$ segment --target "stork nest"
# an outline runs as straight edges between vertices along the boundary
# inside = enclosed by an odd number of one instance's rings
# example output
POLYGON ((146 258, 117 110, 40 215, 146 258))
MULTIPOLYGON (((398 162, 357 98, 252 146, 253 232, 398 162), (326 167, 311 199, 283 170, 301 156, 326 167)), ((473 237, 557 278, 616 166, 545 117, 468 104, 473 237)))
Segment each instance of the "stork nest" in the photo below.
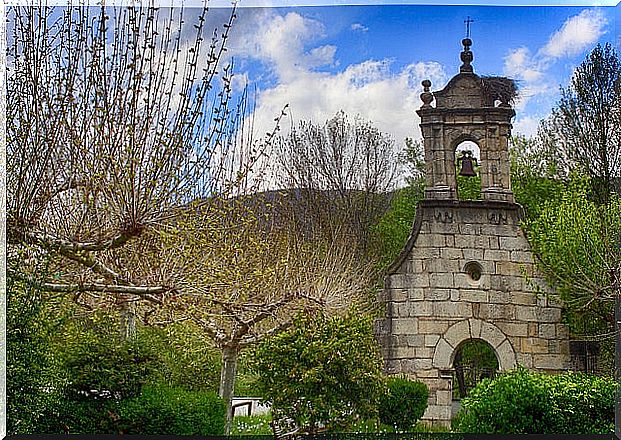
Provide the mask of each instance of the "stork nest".
POLYGON ((518 96, 518 87, 516 81, 507 77, 489 76, 482 76, 481 81, 482 88, 488 101, 492 106, 497 99, 504 104, 514 104, 515 100, 518 96))

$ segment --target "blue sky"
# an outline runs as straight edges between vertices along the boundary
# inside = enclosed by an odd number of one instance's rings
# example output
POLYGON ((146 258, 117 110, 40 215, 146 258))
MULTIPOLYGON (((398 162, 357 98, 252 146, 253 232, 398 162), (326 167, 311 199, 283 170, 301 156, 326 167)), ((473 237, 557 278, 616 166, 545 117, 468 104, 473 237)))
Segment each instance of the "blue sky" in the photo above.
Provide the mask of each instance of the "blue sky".
POLYGON ((228 53, 235 61, 239 84, 246 83, 258 89, 256 123, 261 131, 267 131, 285 104, 290 104, 292 120, 325 121, 341 109, 374 122, 381 130, 392 134, 399 144, 405 136, 419 138, 418 119, 414 111, 420 107, 421 80, 431 79, 434 91, 442 88, 450 78, 458 72, 461 41, 465 34, 464 21, 468 15, 474 20, 471 26, 475 73, 486 75, 505 75, 518 80, 522 94, 516 105, 517 116, 514 122, 514 133, 534 134, 539 119, 547 115, 558 99, 560 85, 567 86, 574 69, 597 43, 617 42, 615 20, 621 6, 522 7, 492 6, 351 5, 275 8, 240 8, 231 36, 228 53))
MULTIPOLYGON (((491 3, 483 0, 468 1, 469 5, 446 6, 441 1, 427 0, 427 5, 406 4, 422 2, 417 0, 394 1, 388 0, 240 0, 237 19, 230 34, 227 56, 234 60, 237 91, 246 84, 256 91, 255 126, 259 134, 271 131, 274 119, 288 103, 291 115, 283 121, 284 129, 301 119, 322 123, 341 110, 371 121, 379 128, 393 136, 399 148, 405 137, 420 138, 416 111, 420 106, 421 80, 430 78, 433 90, 439 90, 458 72, 461 41, 465 34, 464 20, 469 16, 474 20, 471 26, 475 73, 483 75, 505 75, 517 80, 521 90, 520 98, 516 104, 517 115, 514 121, 514 133, 533 135, 540 119, 546 117, 559 98, 559 86, 567 86, 573 71, 597 43, 615 42, 621 51, 621 4, 615 6, 613 1, 601 1, 597 7, 591 2, 548 0, 553 6, 478 6, 472 4, 491 3), (283 4, 316 5, 301 7, 272 7, 283 4)), ((209 25, 221 27, 228 19, 230 0, 211 0, 212 8, 208 15, 209 25)), ((110 5, 124 5, 128 0, 107 0, 110 5)), ((187 7, 203 0, 184 0, 187 7)), ((535 3, 530 0, 522 0, 522 4, 535 3)))

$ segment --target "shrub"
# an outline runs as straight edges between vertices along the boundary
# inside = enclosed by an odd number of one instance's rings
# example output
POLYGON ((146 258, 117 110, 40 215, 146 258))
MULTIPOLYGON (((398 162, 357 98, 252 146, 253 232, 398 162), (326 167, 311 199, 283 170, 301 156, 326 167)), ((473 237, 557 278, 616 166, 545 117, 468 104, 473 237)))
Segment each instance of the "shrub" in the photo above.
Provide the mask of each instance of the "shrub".
POLYGON ((118 338, 110 337, 106 338, 94 332, 86 333, 82 338, 70 341, 64 355, 65 359, 64 363, 70 383, 68 391, 73 397, 77 399, 100 395, 109 397, 122 398, 135 396, 139 394, 143 385, 156 368, 156 354, 148 347, 137 341, 123 341, 118 338))
POLYGON ((577 373, 567 373, 556 375, 531 372, 520 366, 517 370, 505 373, 494 379, 486 379, 479 383, 462 402, 462 409, 452 423, 455 431, 481 433, 554 434, 567 433, 579 434, 600 433, 611 433, 614 429, 614 411, 616 383, 611 379, 599 378, 577 373))
POLYGON ((63 399, 56 407, 48 409, 38 427, 38 432, 45 434, 114 434, 120 433, 117 426, 118 416, 118 402, 114 399, 63 399))
POLYGON ((381 363, 378 347, 372 332, 372 320, 353 311, 345 316, 305 315, 298 316, 293 327, 277 336, 264 340, 256 349, 251 369, 257 376, 257 390, 260 396, 272 406, 272 417, 277 421, 284 419, 292 420, 292 425, 307 433, 315 433, 320 429, 334 430, 349 428, 356 420, 376 417, 377 400, 381 391, 381 363))
POLYGON ((600 433, 614 433, 614 419, 616 384, 614 380, 580 373, 567 373, 549 378, 550 387, 549 388, 554 405, 555 419, 555 433, 573 433, 577 434, 600 433))
POLYGON ((385 393, 380 397, 379 406, 379 417, 381 423, 392 426, 401 431, 407 431, 413 429, 422 417, 427 407, 429 392, 427 386, 421 382, 409 380, 405 378, 395 378, 388 378, 385 393))
POLYGON ((119 423, 120 431, 125 434, 170 435, 191 435, 214 436, 224 434, 225 418, 225 406, 223 402, 215 393, 209 392, 187 391, 182 389, 159 386, 149 386, 144 388, 141 395, 122 402, 119 409, 119 423))
POLYGON ((124 399, 98 398, 67 399, 44 416, 45 423, 40 424, 40 432, 48 434, 139 434, 156 435, 160 434, 179 435, 201 435, 205 436, 224 435, 225 409, 223 402, 215 393, 190 391, 162 386, 147 386, 139 396, 124 399))
POLYGON ((62 308, 57 306, 59 301, 47 299, 43 291, 19 281, 9 272, 6 285, 6 365, 7 435, 39 433, 39 423, 47 423, 42 415, 49 409, 57 406, 61 399, 58 389, 62 383, 60 370, 54 358, 54 352, 51 342, 53 335, 63 323, 62 308))
POLYGON ((454 423, 454 427, 457 431, 481 433, 512 433, 521 434, 546 432, 546 428, 552 423, 550 416, 551 400, 540 377, 534 375, 524 368, 520 368, 512 372, 501 375, 494 379, 485 379, 469 392, 469 396, 461 400, 462 409, 454 423))

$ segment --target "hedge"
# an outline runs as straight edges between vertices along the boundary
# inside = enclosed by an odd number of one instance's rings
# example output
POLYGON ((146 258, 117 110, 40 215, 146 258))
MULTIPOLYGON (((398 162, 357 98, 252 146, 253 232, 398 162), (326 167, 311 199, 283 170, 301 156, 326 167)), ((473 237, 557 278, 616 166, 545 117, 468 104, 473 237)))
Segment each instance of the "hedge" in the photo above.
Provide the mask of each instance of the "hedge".
POLYGON ((60 433, 75 434, 134 434, 157 435, 189 435, 216 436, 224 434, 225 416, 225 407, 223 402, 215 393, 209 392, 191 391, 163 386, 146 386, 138 396, 122 399, 102 398, 67 399, 47 413, 38 428, 40 433, 56 434, 60 433))
POLYGON ((405 378, 394 377, 387 380, 386 389, 384 393, 380 398, 378 410, 380 422, 386 425, 392 426, 401 431, 407 431, 413 429, 422 417, 427 407, 429 392, 427 386, 421 382, 409 380, 405 378))
POLYGON ((614 432, 614 415, 616 382, 612 379, 571 372, 555 375, 532 372, 522 367, 515 370, 502 374, 495 378, 482 380, 462 401, 462 408, 453 421, 453 429, 460 432, 493 434, 500 433, 533 434, 602 434, 614 432))
POLYGON ((125 434, 172 435, 192 435, 211 436, 224 435, 225 419, 226 412, 224 403, 215 393, 209 392, 188 391, 176 388, 160 387, 144 387, 142 394, 138 397, 125 400, 120 407, 119 414, 121 432, 125 434))

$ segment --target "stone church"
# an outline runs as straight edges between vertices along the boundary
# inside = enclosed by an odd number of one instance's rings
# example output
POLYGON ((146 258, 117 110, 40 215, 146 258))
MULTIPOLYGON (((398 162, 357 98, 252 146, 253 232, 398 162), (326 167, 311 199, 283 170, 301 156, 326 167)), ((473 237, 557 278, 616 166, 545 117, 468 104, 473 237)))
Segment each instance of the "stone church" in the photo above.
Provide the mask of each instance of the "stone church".
POLYGON ((467 341, 483 341, 494 351, 499 371, 515 368, 519 364, 537 371, 558 371, 568 369, 570 364, 568 331, 561 321, 561 307, 541 293, 548 287, 536 269, 528 243, 520 225, 523 210, 515 202, 511 188, 508 143, 515 114, 508 93, 495 93, 489 84, 504 79, 479 77, 473 70, 472 41, 467 37, 463 42, 460 72, 440 91, 430 91, 431 81, 423 81, 422 106, 417 112, 420 117, 426 167, 426 186, 424 198, 418 205, 412 231, 405 247, 389 269, 382 297, 386 304, 386 317, 377 322, 377 331, 383 350, 386 374, 407 376, 425 382, 430 390, 428 408, 422 420, 440 425, 448 425, 451 419, 456 355, 467 341), (479 150, 480 200, 460 201, 457 194, 457 147, 464 142, 474 143, 479 150))

